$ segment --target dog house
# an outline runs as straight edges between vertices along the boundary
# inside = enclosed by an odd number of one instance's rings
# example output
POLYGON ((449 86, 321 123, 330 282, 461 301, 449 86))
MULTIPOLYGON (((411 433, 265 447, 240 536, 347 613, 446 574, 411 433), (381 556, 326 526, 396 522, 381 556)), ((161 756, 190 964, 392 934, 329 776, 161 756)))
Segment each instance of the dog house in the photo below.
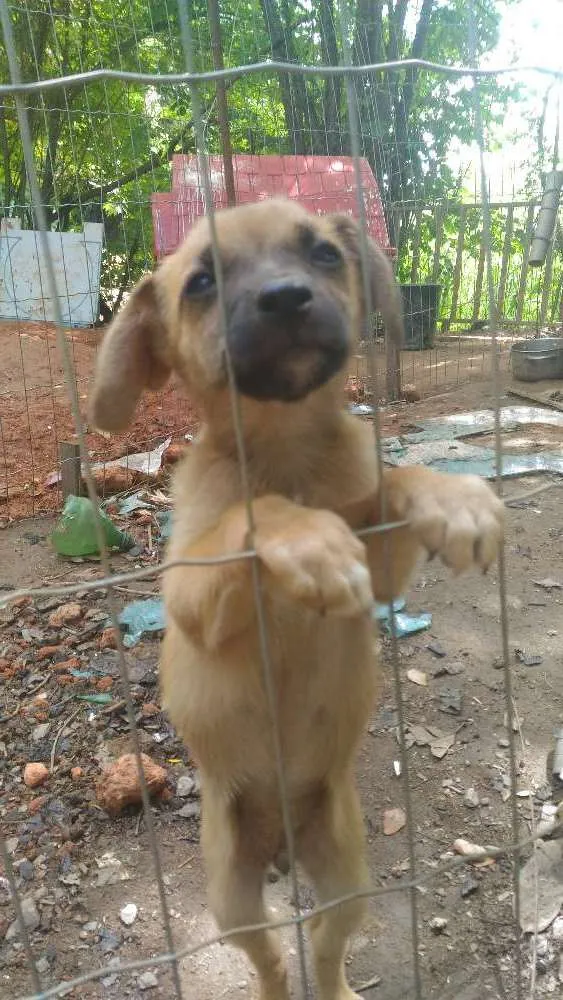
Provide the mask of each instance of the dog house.
MULTIPOLYGON (((287 156, 234 154, 233 169, 237 205, 281 195, 294 199, 312 213, 323 214, 339 212, 358 218, 357 187, 352 157, 332 156, 287 156)), ((173 252, 181 242, 198 217, 205 213, 205 200, 197 156, 178 154, 172 158, 172 192, 153 194, 151 200, 155 255, 158 260, 173 252)), ((369 235, 392 257, 396 254, 390 244, 380 193, 376 179, 367 160, 360 159, 361 186, 369 235)), ((207 160, 215 210, 228 206, 222 156, 210 156, 207 160)))

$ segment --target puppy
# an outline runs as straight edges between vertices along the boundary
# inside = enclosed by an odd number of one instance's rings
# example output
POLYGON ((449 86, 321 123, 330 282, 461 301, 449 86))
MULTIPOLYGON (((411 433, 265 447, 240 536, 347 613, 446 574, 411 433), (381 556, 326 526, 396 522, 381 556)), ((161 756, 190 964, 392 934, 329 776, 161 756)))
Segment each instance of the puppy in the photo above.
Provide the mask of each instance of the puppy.
MULTIPOLYGON (((359 230, 351 217, 315 217, 291 201, 272 200, 217 213, 216 226, 226 308, 226 339, 239 401, 255 527, 249 535, 207 219, 197 222, 182 247, 136 287, 107 334, 100 352, 91 405, 93 423, 107 432, 125 427, 144 388, 159 388, 174 370, 201 411, 202 428, 197 441, 176 469, 174 529, 167 557, 206 560, 256 547, 296 857, 314 884, 320 904, 365 888, 370 882, 364 858, 364 827, 353 775, 355 753, 376 699, 380 672, 374 653, 373 599, 388 600, 402 593, 421 550, 437 554, 457 572, 476 564, 485 570, 494 558, 502 535, 502 506, 489 487, 476 477, 443 475, 423 468, 387 469, 380 480, 371 427, 347 414, 344 403, 345 366, 363 321, 359 230), (379 524, 383 518, 408 524, 358 540, 353 530, 379 524)), ((265 870, 285 846, 270 715, 263 680, 262 648, 249 558, 206 566, 174 568, 163 575, 168 624, 161 655, 161 683, 166 710, 200 764, 202 784, 202 843, 208 875, 210 905, 222 931, 267 922, 262 892, 265 870)), ((351 1000, 344 962, 348 937, 361 920, 365 904, 356 899, 328 910, 310 922, 318 996, 324 1000, 351 1000)), ((260 1000, 289 1000, 286 970, 276 933, 265 930, 234 935, 257 969, 260 1000)), ((369 243, 371 295, 394 339, 401 336, 399 292, 384 254, 369 243)))

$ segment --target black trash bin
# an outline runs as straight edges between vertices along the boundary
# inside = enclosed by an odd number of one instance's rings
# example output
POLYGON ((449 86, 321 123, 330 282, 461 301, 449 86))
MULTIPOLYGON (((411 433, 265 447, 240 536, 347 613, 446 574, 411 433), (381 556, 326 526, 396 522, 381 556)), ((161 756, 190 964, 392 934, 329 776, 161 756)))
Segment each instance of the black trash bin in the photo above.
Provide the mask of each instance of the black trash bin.
POLYGON ((436 332, 439 311, 441 288, 438 284, 430 283, 426 284, 402 284, 401 289, 403 301, 404 324, 405 330, 405 350, 420 350, 432 348, 436 332))

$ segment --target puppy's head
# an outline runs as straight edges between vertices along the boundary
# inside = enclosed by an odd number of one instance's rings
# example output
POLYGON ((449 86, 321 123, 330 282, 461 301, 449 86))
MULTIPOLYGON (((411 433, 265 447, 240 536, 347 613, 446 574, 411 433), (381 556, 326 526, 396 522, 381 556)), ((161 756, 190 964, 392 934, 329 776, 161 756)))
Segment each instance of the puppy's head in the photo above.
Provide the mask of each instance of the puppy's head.
MULTIPOLYGON (((200 219, 180 248, 137 287, 107 333, 100 352, 91 403, 92 419, 100 429, 115 430, 128 424, 142 389, 162 386, 172 369, 180 376, 191 396, 205 405, 206 397, 228 388, 227 350, 238 392, 255 400, 291 402, 302 400, 334 378, 342 370, 364 313, 358 224, 346 216, 313 216, 294 202, 276 199, 218 212, 215 221, 222 278, 215 274, 209 220, 200 219), (226 318, 226 347, 223 340, 217 282, 222 279, 226 318)), ((389 334, 397 339, 401 332, 401 307, 391 268, 381 250, 368 240, 372 308, 381 310, 389 334)))

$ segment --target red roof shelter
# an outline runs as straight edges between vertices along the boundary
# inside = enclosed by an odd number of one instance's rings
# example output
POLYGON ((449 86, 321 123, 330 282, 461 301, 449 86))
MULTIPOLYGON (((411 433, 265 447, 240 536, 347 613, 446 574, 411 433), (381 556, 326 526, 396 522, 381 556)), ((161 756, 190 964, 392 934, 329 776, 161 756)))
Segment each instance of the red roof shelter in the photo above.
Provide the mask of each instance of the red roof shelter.
MULTIPOLYGON (((284 156, 235 154, 232 159, 237 204, 263 200, 276 195, 284 195, 297 201, 312 213, 323 214, 339 212, 358 217, 357 192, 352 158, 340 156, 284 156)), ((178 154, 172 158, 172 192, 153 194, 151 198, 155 252, 157 259, 172 253, 182 241, 196 219, 204 213, 203 187, 197 156, 178 154)), ((361 159, 360 168, 368 232, 382 248, 392 256, 396 253, 390 245, 378 184, 367 160, 361 159)), ((210 156, 208 160, 214 207, 218 209, 227 205, 222 156, 210 156)))

